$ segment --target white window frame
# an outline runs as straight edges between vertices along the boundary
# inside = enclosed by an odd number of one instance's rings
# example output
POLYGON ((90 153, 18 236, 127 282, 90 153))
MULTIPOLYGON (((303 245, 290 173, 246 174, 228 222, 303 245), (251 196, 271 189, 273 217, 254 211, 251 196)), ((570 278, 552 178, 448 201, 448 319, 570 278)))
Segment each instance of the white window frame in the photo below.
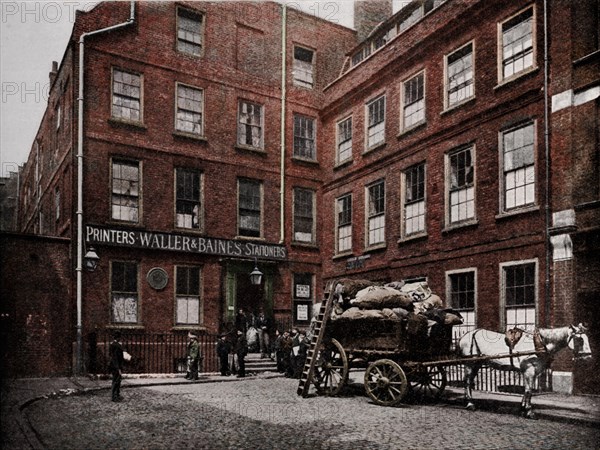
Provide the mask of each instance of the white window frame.
POLYGON ((352 149, 353 141, 353 119, 352 114, 336 122, 336 166, 352 160, 353 158, 353 153, 352 149), (350 131, 350 135, 349 139, 342 140, 341 135, 341 127, 346 127, 345 124, 349 124, 350 131), (348 155, 343 157, 342 155, 348 155))
MULTIPOLYGON (((498 51, 498 61, 497 65, 498 69, 498 82, 501 83, 515 79, 537 68, 536 21, 536 9, 534 5, 530 5, 514 14, 498 24, 498 35, 497 39, 498 51), (531 61, 527 66, 525 61, 526 57, 518 59, 514 61, 523 61, 523 68, 517 71, 513 71, 512 74, 505 75, 505 61, 506 59, 504 53, 504 25, 529 11, 531 11, 531 51, 530 55, 531 61)), ((522 20, 519 24, 524 22, 522 20)))
POLYGON ((140 291, 140 266, 137 261, 115 260, 111 260, 110 265, 110 323, 116 325, 132 325, 140 323, 141 302, 140 291), (136 271, 136 291, 113 291, 114 263, 135 265, 136 271), (115 295, 122 295, 124 301, 133 300, 135 304, 135 321, 131 320, 116 320, 115 311, 115 295), (131 297, 128 299, 124 297, 131 297))
POLYGON ((59 221, 61 217, 61 191, 59 187, 60 186, 55 186, 54 193, 55 218, 55 221, 59 221))
POLYGON ((427 234, 427 163, 424 161, 407 168, 401 172, 401 235, 403 239, 408 239, 423 236, 427 234), (418 201, 411 201, 411 205, 408 205, 407 195, 408 179, 408 172, 422 166, 423 166, 423 190, 424 190, 422 199, 418 201), (422 228, 410 233, 407 223, 407 220, 422 216, 423 223, 422 228), (423 211, 422 214, 409 215, 407 212, 407 206, 415 206, 419 208, 421 207, 417 204, 422 202, 423 211))
MULTIPOLYGON (((295 187, 293 190, 293 212, 292 216, 293 224, 293 242, 304 244, 316 244, 316 193, 313 189, 302 187, 295 187), (304 236, 299 235, 299 232, 296 228, 296 222, 298 210, 297 209, 297 202, 296 193, 302 191, 307 192, 311 194, 311 232, 309 238, 305 240, 304 236)), ((298 218, 305 217, 303 216, 298 218)))
MULTIPOLYGON (((126 158, 114 157, 110 161, 110 195, 111 197, 110 202, 111 208, 110 215, 111 221, 115 221, 127 223, 141 223, 142 213, 142 182, 143 178, 142 173, 142 162, 138 160, 134 160, 126 158), (127 165, 131 166, 135 164, 137 165, 138 173, 137 186, 137 195, 131 195, 115 193, 115 164, 127 165), (135 207, 130 207, 133 209, 137 209, 137 216, 135 220, 130 219, 116 218, 113 209, 115 207, 123 207, 128 205, 118 205, 113 203, 113 195, 117 195, 121 197, 129 197, 138 199, 135 207)), ((118 179, 128 181, 124 178, 120 178, 118 179)), ((134 182, 134 180, 128 180, 130 181, 134 182)))
POLYGON ((386 186, 385 179, 380 179, 365 186, 365 248, 368 249, 383 247, 386 245, 386 186), (379 212, 371 213, 370 208, 370 190, 380 185, 383 185, 383 212, 379 212), (375 237, 376 234, 380 236, 376 241, 375 237))
POLYGON ((256 102, 244 99, 239 99, 238 104, 237 133, 237 146, 258 150, 264 150, 264 105, 256 102), (257 108, 259 112, 259 124, 255 124, 250 122, 242 122, 242 110, 244 104, 253 108, 257 108), (241 139, 244 135, 241 130, 247 131, 248 127, 253 131, 256 127, 259 131, 259 140, 258 145, 254 145, 254 142, 250 144, 241 141, 241 139))
POLYGON ((264 229, 263 223, 264 213, 264 185, 263 181, 249 178, 242 177, 237 179, 237 233, 238 237, 242 238, 255 239, 260 239, 263 237, 264 229), (240 184, 245 181, 259 184, 260 207, 259 212, 259 236, 250 236, 240 234, 241 228, 241 217, 240 212, 241 208, 240 197, 240 184))
POLYGON ((368 101, 365 105, 365 153, 382 145, 386 142, 386 113, 387 103, 386 94, 383 93, 368 101), (383 120, 372 125, 370 123, 370 116, 371 118, 370 110, 371 106, 383 99, 383 120), (377 136, 381 137, 377 140, 375 140, 377 136))
MULTIPOLYGON (((308 116, 303 114, 295 113, 293 115, 293 158, 308 161, 317 162, 317 120, 313 117, 308 116), (296 118, 303 120, 312 122, 312 129, 313 131, 312 136, 300 135, 299 133, 303 130, 298 130, 296 126, 296 118), (296 152, 297 147, 296 143, 296 139, 302 140, 299 142, 312 142, 312 157, 298 154, 296 152)), ((305 126, 305 130, 309 129, 305 126)), ((303 148, 303 151, 307 150, 303 148)))
MULTIPOLYGON (((191 56, 200 57, 204 55, 205 40, 204 35, 206 15, 202 12, 194 9, 185 8, 177 5, 176 12, 176 48, 178 52, 191 56), (180 37, 180 16, 186 14, 188 15, 187 19, 194 20, 199 23, 199 33, 189 33, 199 35, 199 42, 180 37), (181 46, 180 43, 184 46, 197 47, 199 51, 189 51, 181 46), (197 16, 198 20, 197 19, 188 16, 197 16)), ((181 30, 185 35, 185 30, 181 30)))
POLYGON ((292 69, 293 75, 293 81, 294 85, 309 89, 313 89, 315 85, 315 68, 316 54, 317 54, 316 50, 302 45, 294 45, 293 50, 293 65, 292 69), (311 52, 312 54, 311 63, 296 58, 296 49, 300 49, 303 51, 311 52))
POLYGON ((174 296, 175 300, 174 311, 174 316, 175 325, 179 327, 192 326, 201 326, 203 323, 203 318, 202 285, 202 269, 200 266, 186 265, 176 265, 175 269, 174 296), (182 293, 178 292, 179 284, 179 277, 183 270, 198 270, 198 294, 182 293), (189 320, 189 303, 197 300, 197 321, 184 321, 180 320, 179 312, 181 303, 186 303, 187 317, 189 320))
POLYGON ((477 268, 473 267, 466 268, 446 271, 445 275, 446 281, 446 296, 448 307, 460 312, 463 317, 463 324, 454 326, 452 330, 453 338, 453 342, 456 344, 462 335, 477 328, 478 291, 478 273, 477 268), (473 308, 462 308, 452 303, 452 284, 451 280, 452 276, 466 274, 471 272, 473 275, 474 290, 473 295, 473 308))
POLYGON ((114 120, 128 122, 136 124, 142 124, 144 117, 144 79, 143 74, 133 71, 116 67, 112 67, 111 74, 111 118, 114 120), (122 80, 116 79, 124 77, 117 77, 117 72, 130 77, 136 77, 140 80, 138 86, 134 83, 126 83, 122 80), (121 103, 125 104, 137 101, 138 109, 122 105, 116 106, 115 103, 117 99, 120 99, 121 103), (115 88, 117 83, 123 84, 122 92, 117 93, 115 88), (138 111, 139 118, 131 118, 131 111, 138 111), (130 111, 128 118, 123 113, 123 109, 130 111), (115 107, 121 108, 120 112, 115 112, 115 107), (135 95, 136 87, 139 92, 135 95), (124 92, 129 90, 129 94, 124 92), (127 88, 124 86, 130 86, 127 88))
MULTIPOLYGON (((504 330, 509 327, 509 321, 507 318, 507 309, 520 309, 524 310, 527 309, 531 310, 533 308, 526 306, 512 306, 507 308, 506 301, 506 269, 509 267, 522 266, 530 264, 534 264, 534 294, 535 298, 533 310, 534 322, 533 327, 537 326, 539 319, 539 262, 537 258, 532 259, 522 260, 500 263, 499 268, 499 272, 500 318, 501 329, 504 330)), ((519 327, 525 328, 529 331, 534 331, 530 328, 522 325, 519 327)), ((511 328, 515 325, 510 321, 510 326, 511 328)))
POLYGON ((533 208, 537 206, 537 154, 536 150, 537 146, 537 121, 532 121, 524 122, 501 131, 499 134, 499 146, 500 150, 499 154, 500 180, 500 198, 501 212, 505 214, 533 208), (505 137, 509 134, 529 127, 532 129, 531 156, 532 160, 530 164, 524 165, 510 171, 506 169, 506 158, 505 137), (521 203, 513 206, 508 201, 508 190, 524 189, 525 200, 521 203), (515 174, 514 181, 507 178, 509 174, 515 174), (533 176, 533 181, 527 181, 533 176))
MULTIPOLYGON (((476 78, 476 56, 475 41, 473 40, 460 46, 448 54, 444 56, 444 111, 458 107, 474 98, 476 94, 476 88, 475 84, 476 78), (472 91, 465 96, 466 97, 451 102, 450 93, 451 86, 450 79, 450 67, 455 61, 449 64, 449 59, 469 46, 471 47, 471 72, 470 83, 463 83, 467 89, 472 91)), ((463 89, 460 89, 455 92, 459 92, 463 89)), ((464 59, 463 55, 460 59, 464 59)), ((464 71, 456 73, 461 73, 466 71, 464 71)))
POLYGON ((456 227, 471 224, 477 222, 477 211, 476 154, 476 147, 473 143, 455 148, 445 154, 445 209, 446 227, 456 227), (471 159, 472 175, 473 181, 459 188, 452 188, 452 170, 451 165, 453 156, 466 150, 470 150, 471 154, 471 159), (468 215, 469 210, 467 205, 467 215, 464 219, 459 218, 454 220, 452 210, 454 204, 452 198, 456 192, 458 196, 458 206, 472 202, 472 215, 468 215), (468 192, 470 188, 472 192, 468 192))
POLYGON ((176 82, 175 89, 175 129, 177 132, 200 137, 204 137, 204 108, 205 100, 204 89, 198 87, 176 82), (200 94, 200 100, 190 99, 186 97, 182 97, 180 102, 180 89, 185 90, 194 91, 200 94), (199 123, 192 120, 180 120, 179 113, 196 115, 200 115, 200 119, 199 123), (186 129, 187 128, 181 124, 190 124, 199 125, 199 129, 198 131, 186 129), (189 100, 190 104, 187 104, 186 100, 189 100), (199 101, 199 105, 194 104, 199 101))
POLYGON ((352 240, 353 237, 352 216, 353 198, 352 193, 347 193, 336 198, 334 206, 335 224, 336 227, 335 232, 335 251, 336 255, 351 253, 353 245, 352 240), (340 224, 339 216, 341 211, 340 206, 341 202, 348 197, 350 202, 349 213, 350 220, 349 223, 340 224), (348 242, 342 249, 340 243, 342 242, 348 242))
POLYGON ((417 127, 422 124, 426 123, 426 70, 422 70, 401 82, 401 87, 400 91, 401 99, 400 126, 400 131, 405 132, 417 127), (408 105, 406 104, 407 100, 406 91, 408 83, 410 83, 419 77, 422 77, 422 89, 423 91, 421 99, 408 105), (407 119, 407 108, 422 102, 422 108, 417 107, 416 112, 411 113, 409 118, 418 113, 422 113, 422 117, 415 121, 410 123, 407 119))
POLYGON ((204 181, 203 173, 199 170, 194 168, 176 167, 174 171, 174 205, 175 209, 174 213, 175 223, 174 222, 175 228, 197 231, 202 231, 204 228, 204 203, 203 199, 204 191, 203 187, 204 181), (197 218, 198 222, 197 226, 194 226, 193 221, 193 213, 192 216, 192 224, 189 226, 184 226, 187 224, 180 224, 180 221, 178 207, 178 202, 182 201, 191 204, 194 200, 182 198, 178 198, 178 175, 180 171, 190 173, 198 176, 199 192, 199 197, 197 201, 197 218))

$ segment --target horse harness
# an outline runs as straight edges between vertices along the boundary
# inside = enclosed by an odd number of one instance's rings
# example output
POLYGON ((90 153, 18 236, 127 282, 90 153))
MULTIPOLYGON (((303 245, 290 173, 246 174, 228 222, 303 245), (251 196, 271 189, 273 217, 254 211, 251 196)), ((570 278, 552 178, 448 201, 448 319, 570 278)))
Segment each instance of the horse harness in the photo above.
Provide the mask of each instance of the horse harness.
MULTIPOLYGON (((533 333, 514 326, 514 328, 507 330, 505 334, 505 342, 509 350, 510 358, 510 365, 514 367, 513 356, 514 348, 525 333, 534 337, 533 338, 534 348, 535 352, 541 353, 540 357, 545 357, 548 363, 551 363, 553 358, 549 356, 547 348, 541 337, 539 330, 536 328, 533 333)), ((481 356, 482 354, 476 336, 478 332, 482 331, 482 329, 478 329, 473 332, 471 338, 470 355, 474 356, 473 349, 476 348, 477 352, 476 356, 481 356)), ((570 340, 573 336, 572 334, 569 338, 570 340)))

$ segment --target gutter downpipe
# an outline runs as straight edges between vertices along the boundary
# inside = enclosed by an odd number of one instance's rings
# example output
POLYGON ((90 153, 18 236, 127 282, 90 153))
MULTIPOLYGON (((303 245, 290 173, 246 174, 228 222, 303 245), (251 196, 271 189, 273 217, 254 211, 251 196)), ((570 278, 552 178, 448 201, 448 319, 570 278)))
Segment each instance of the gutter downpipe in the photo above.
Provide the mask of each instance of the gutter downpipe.
POLYGON ((80 36, 79 43, 79 74, 78 78, 79 86, 77 102, 78 102, 78 135, 77 158, 77 252, 76 281, 77 325, 76 360, 75 375, 82 375, 83 349, 82 322, 82 283, 83 261, 83 177, 83 138, 84 134, 83 130, 84 92, 84 44, 85 38, 124 27, 134 23, 135 19, 135 2, 131 0, 130 18, 125 22, 90 32, 84 33, 80 36))
POLYGON ((548 70, 549 66, 548 61, 548 1, 544 0, 544 77, 544 134, 545 156, 545 228, 545 248, 546 252, 545 271, 545 306, 544 310, 545 320, 545 325, 550 328, 551 324, 550 316, 551 292, 550 266, 552 261, 551 254, 552 250, 550 240, 551 213, 550 208, 550 170, 551 166, 550 159, 549 122, 550 117, 549 112, 549 75, 548 70))
POLYGON ((282 43, 282 62, 281 87, 282 91, 281 98, 281 115, 280 134, 281 138, 280 147, 281 154, 280 171, 280 244, 285 243, 285 166, 286 126, 286 101, 287 91, 286 87, 287 57, 287 6, 285 2, 282 5, 282 31, 281 35, 282 43))

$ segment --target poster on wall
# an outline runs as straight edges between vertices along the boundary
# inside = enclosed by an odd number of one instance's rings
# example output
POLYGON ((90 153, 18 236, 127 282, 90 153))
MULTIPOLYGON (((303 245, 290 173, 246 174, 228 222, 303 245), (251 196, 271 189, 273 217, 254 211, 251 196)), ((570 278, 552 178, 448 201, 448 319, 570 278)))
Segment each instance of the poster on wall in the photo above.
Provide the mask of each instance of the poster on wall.
POLYGON ((304 304, 298 304, 297 306, 296 317, 298 321, 308 321, 309 316, 308 311, 308 305, 304 304))
POLYGON ((306 285, 298 284, 296 286, 296 298, 300 298, 305 299, 310 298, 310 285, 306 285))

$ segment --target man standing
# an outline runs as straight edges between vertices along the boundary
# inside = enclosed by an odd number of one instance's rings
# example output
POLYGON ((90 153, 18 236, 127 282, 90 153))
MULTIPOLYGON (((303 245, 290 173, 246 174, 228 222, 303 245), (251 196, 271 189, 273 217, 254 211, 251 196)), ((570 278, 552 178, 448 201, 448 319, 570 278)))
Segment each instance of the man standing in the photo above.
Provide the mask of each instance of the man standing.
POLYGON ((198 372, 199 366, 200 350, 198 341, 196 335, 190 333, 188 336, 189 340, 187 348, 188 356, 188 370, 185 378, 193 381, 198 380, 198 372))
POLYGON ((247 341, 245 335, 239 328, 237 331, 237 339, 234 350, 237 356, 238 360, 238 372, 237 377, 241 378, 245 377, 245 357, 248 353, 247 346, 247 341))
POLYGON ((249 325, 247 316, 242 308, 239 308, 238 312, 236 315, 235 322, 235 326, 237 330, 242 330, 243 333, 246 333, 249 325))
POLYGON ((256 322, 258 330, 259 342, 261 354, 261 359, 265 358, 267 354, 272 360, 271 352, 270 343, 270 334, 272 326, 272 320, 265 315, 263 310, 261 309, 258 317, 256 322))
POLYGON ((113 340, 109 347, 109 355, 110 359, 109 363, 109 367, 112 377, 112 402, 119 402, 123 399, 120 394, 120 390, 122 378, 122 371, 124 363, 124 351, 120 341, 121 335, 119 331, 115 331, 113 335, 113 340))
POLYGON ((231 349, 231 345, 227 339, 227 334, 222 334, 219 339, 216 350, 218 358, 219 358, 220 372, 222 376, 226 376, 230 375, 229 362, 228 360, 231 349))

